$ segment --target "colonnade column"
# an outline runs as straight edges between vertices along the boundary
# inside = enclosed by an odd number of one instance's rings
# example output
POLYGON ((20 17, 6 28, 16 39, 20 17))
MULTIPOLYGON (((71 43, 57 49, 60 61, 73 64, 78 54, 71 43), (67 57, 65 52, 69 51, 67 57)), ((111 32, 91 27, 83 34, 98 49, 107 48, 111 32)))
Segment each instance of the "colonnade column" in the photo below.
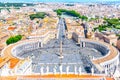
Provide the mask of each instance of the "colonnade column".
POLYGON ((49 66, 47 65, 46 69, 46 73, 49 74, 49 66))
POLYGON ((59 66, 60 72, 61 75, 62 73, 62 65, 59 66))
POLYGON ((81 75, 82 70, 80 65, 79 70, 79 75, 81 75))
POLYGON ((45 68, 41 67, 40 70, 40 74, 43 75, 44 73, 43 69, 45 68))
POLYGON ((69 73, 69 66, 67 64, 66 71, 67 76, 69 73))

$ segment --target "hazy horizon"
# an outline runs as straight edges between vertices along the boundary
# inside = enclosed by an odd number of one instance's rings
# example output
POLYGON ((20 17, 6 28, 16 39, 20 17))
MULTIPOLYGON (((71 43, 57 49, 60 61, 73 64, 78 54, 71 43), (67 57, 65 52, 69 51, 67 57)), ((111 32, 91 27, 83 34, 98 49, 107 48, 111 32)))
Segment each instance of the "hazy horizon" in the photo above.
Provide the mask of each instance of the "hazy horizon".
POLYGON ((85 1, 81 0, 0 0, 0 2, 107 2, 105 1, 109 2, 114 1, 120 1, 118 0, 83 0, 85 1))

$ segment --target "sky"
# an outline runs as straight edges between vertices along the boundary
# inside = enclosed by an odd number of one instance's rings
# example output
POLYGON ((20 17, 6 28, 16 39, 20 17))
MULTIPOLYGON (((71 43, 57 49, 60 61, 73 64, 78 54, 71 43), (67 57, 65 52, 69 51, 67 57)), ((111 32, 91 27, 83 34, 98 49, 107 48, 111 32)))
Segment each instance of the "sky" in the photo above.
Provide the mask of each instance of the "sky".
POLYGON ((107 1, 120 1, 120 0, 0 0, 0 2, 95 2, 100 1, 98 2, 107 1))

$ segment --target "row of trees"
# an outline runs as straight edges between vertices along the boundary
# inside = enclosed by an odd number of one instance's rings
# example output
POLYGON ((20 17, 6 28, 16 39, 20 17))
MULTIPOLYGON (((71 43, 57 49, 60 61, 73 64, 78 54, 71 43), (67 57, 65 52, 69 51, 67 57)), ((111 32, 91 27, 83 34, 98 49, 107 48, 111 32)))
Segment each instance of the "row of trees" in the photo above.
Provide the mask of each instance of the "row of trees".
POLYGON ((40 18, 43 19, 45 17, 46 13, 44 12, 37 12, 39 13, 29 15, 30 19, 33 20, 36 18, 40 18))
POLYGON ((115 28, 116 29, 120 29, 120 19, 114 18, 110 19, 104 18, 104 20, 103 24, 98 26, 99 27, 94 28, 94 32, 95 30, 99 30, 101 32, 102 31, 106 31, 104 30, 115 28))
POLYGON ((108 25, 109 26, 110 26, 116 29, 120 29, 120 19, 112 18, 114 19, 107 19, 106 21, 108 25))
POLYGON ((94 31, 99 30, 101 33, 101 31, 105 31, 108 27, 107 25, 99 25, 98 27, 94 28, 94 31))
POLYGON ((81 15, 77 12, 73 10, 60 9, 58 9, 54 11, 58 12, 57 13, 57 15, 62 15, 62 13, 66 14, 67 15, 74 16, 72 17, 77 17, 83 20, 87 20, 89 18, 83 15, 81 15))
POLYGON ((15 35, 17 36, 13 36, 7 39, 6 43, 7 45, 18 42, 18 41, 22 39, 22 35, 15 35))
POLYGON ((116 37, 117 35, 119 40, 120 38, 120 34, 116 34, 116 37))

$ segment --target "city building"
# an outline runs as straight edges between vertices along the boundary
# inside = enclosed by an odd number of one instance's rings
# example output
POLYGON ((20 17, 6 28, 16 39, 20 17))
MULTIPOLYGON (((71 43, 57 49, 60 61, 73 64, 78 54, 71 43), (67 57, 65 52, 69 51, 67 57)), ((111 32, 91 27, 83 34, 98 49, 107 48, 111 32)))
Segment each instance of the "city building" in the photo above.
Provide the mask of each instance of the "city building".
POLYGON ((95 35, 95 37, 99 38, 99 40, 101 40, 112 45, 115 45, 116 46, 118 38, 114 33, 106 32, 101 32, 103 33, 96 32, 95 35))
POLYGON ((117 43, 117 45, 116 45, 119 50, 120 48, 120 40, 118 40, 117 43))

